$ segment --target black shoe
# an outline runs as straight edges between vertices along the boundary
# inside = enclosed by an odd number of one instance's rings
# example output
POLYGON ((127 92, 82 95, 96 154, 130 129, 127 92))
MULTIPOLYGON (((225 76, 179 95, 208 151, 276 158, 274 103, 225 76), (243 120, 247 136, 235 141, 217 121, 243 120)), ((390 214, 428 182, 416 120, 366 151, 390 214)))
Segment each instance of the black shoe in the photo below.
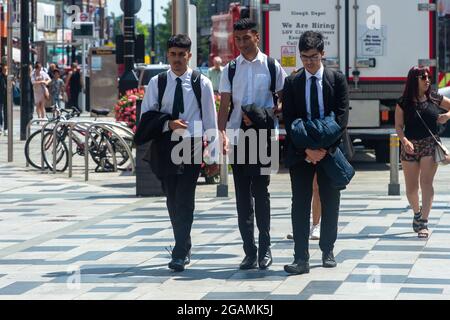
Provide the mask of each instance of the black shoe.
POLYGON ((292 274, 302 274, 309 273, 310 269, 309 262, 304 260, 298 259, 293 262, 293 263, 289 265, 285 265, 284 268, 285 272, 292 274))
POLYGON ((255 256, 245 256, 239 267, 241 270, 245 270, 254 269, 257 267, 257 257, 255 256))
POLYGON ((263 270, 268 268, 272 263, 273 262, 270 248, 266 248, 268 249, 264 251, 264 254, 259 254, 258 265, 259 263, 259 268, 263 270))
POLYGON ((322 254, 322 259, 324 269, 325 268, 335 268, 337 265, 335 258, 332 251, 325 253, 322 254))
POLYGON ((186 258, 184 259, 178 258, 174 258, 169 262, 168 267, 171 269, 175 271, 180 272, 185 270, 186 258))

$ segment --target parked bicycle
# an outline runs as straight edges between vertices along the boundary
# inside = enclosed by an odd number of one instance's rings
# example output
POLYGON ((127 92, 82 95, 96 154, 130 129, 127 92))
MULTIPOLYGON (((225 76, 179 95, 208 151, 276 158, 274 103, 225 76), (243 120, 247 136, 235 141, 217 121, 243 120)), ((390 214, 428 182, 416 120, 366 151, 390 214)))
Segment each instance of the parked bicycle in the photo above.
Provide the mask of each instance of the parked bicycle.
MULTIPOLYGON (((77 110, 69 110, 61 109, 56 105, 54 108, 53 117, 46 126, 45 128, 35 132, 27 139, 25 146, 25 156, 29 164, 38 169, 42 169, 42 159, 44 164, 44 169, 48 169, 53 170, 54 156, 54 144, 56 143, 56 172, 63 172, 67 169, 69 161, 68 160, 69 150, 67 144, 69 138, 70 124, 60 123, 76 117, 81 113, 77 110), (56 133, 56 141, 53 133, 55 126, 58 126, 56 133)), ((114 156, 115 154, 118 170, 127 170, 132 160, 125 147, 122 142, 113 134, 108 130, 100 128, 96 128, 91 134, 88 151, 92 159, 97 165, 95 172, 109 172, 114 171, 114 156)), ((78 155, 84 157, 86 150, 84 142, 87 133, 80 126, 74 125, 72 132, 72 156, 78 155)), ((131 137, 124 136, 123 139, 130 149, 133 147, 133 141, 131 137)))

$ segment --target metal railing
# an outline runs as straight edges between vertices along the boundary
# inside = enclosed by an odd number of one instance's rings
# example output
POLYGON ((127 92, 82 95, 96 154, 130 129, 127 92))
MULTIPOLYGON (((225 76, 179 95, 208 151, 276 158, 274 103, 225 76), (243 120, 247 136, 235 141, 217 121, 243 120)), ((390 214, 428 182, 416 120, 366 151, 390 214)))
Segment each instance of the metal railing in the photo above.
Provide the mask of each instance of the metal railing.
MULTIPOLYGON (((131 162, 132 173, 136 173, 135 160, 132 150, 118 131, 122 131, 129 139, 133 139, 134 134, 132 130, 124 126, 124 122, 111 122, 105 121, 72 119, 66 120, 52 121, 45 118, 32 120, 27 124, 26 133, 27 139, 31 136, 31 126, 37 123, 42 124, 40 129, 41 135, 41 171, 45 171, 45 165, 44 154, 42 148, 42 143, 44 139, 45 132, 52 130, 52 134, 54 143, 52 144, 53 157, 52 161, 53 165, 52 172, 57 173, 57 132, 60 127, 65 126, 69 126, 68 143, 68 175, 70 179, 73 175, 73 142, 74 138, 73 131, 75 130, 85 134, 84 157, 85 155, 85 180, 88 181, 89 159, 89 139, 95 142, 93 135, 95 133, 100 134, 100 129, 106 130, 114 136, 122 143, 131 162), (47 127, 54 125, 51 130, 47 127)), ((117 161, 116 154, 110 141, 105 140, 106 146, 112 157, 114 172, 117 172, 117 161)), ((25 166, 29 167, 28 159, 25 166)))
MULTIPOLYGON (((123 138, 123 137, 118 134, 113 128, 120 129, 128 133, 132 137, 134 133, 130 129, 119 124, 106 122, 98 122, 94 123, 88 127, 86 136, 85 137, 85 145, 87 146, 91 137, 92 139, 91 132, 93 128, 98 127, 107 130, 117 137, 124 146, 130 160, 131 158, 132 173, 135 173, 136 168, 135 167, 135 160, 133 156, 132 151, 127 144, 123 138)), ((88 181, 89 177, 89 156, 88 152, 85 152, 85 181, 88 181)), ((113 161, 116 162, 115 156, 115 152, 113 152, 113 161)))

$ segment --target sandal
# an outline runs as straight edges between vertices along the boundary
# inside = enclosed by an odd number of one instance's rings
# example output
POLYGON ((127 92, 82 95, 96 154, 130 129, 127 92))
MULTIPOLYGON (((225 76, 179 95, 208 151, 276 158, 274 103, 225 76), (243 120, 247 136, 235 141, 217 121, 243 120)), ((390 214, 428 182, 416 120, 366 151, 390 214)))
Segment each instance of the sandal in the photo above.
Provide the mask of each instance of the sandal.
POLYGON ((429 237, 428 226, 428 220, 422 219, 420 219, 420 225, 418 233, 418 238, 426 239, 429 237))
POLYGON ((420 228, 421 213, 421 209, 418 213, 414 213, 413 224, 412 224, 414 232, 419 232, 420 228))

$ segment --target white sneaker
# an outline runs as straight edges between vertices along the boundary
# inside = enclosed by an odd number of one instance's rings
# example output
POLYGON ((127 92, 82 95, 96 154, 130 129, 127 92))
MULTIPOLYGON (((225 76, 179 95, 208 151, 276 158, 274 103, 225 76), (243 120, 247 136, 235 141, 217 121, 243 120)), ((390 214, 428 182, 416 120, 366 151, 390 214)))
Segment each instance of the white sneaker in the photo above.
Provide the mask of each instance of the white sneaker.
POLYGON ((313 240, 319 240, 320 238, 320 224, 316 225, 314 225, 311 227, 310 234, 310 239, 313 240))
POLYGON ((4 130, 3 133, 4 136, 8 136, 8 130, 4 130))

